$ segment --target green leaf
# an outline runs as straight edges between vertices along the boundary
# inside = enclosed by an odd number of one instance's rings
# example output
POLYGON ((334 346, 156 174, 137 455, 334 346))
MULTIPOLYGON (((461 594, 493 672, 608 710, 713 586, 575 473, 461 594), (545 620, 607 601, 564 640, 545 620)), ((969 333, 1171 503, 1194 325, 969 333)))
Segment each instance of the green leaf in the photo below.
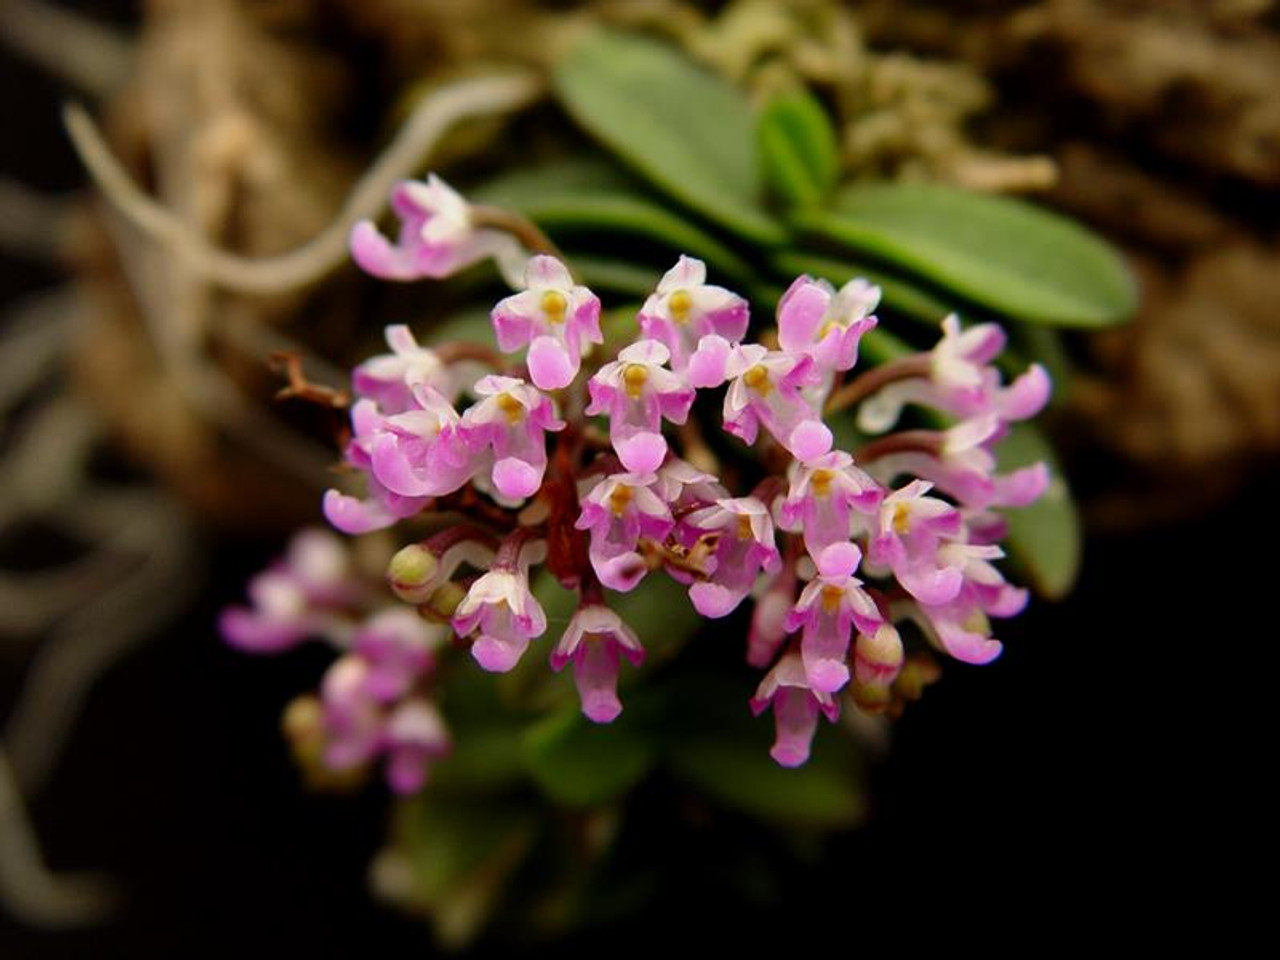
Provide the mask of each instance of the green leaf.
POLYGON ((676 776, 725 805, 765 821, 791 825, 827 828, 847 826, 856 822, 866 813, 856 747, 847 737, 821 720, 809 762, 796 769, 781 768, 768 754, 775 734, 771 714, 753 718, 747 708, 745 691, 717 675, 681 679, 677 718, 681 725, 668 748, 668 764, 676 776))
POLYGON ((493 676, 475 669, 471 663, 458 662, 447 665, 442 685, 446 693, 443 704, 446 722, 451 732, 454 746, 450 754, 432 766, 430 785, 432 791, 486 790, 490 791, 526 781, 526 776, 520 752, 520 736, 523 731, 523 720, 506 709, 499 696, 493 676))
POLYGON ((1049 443, 1035 427, 1024 423, 1013 424, 1009 434, 998 446, 998 470, 1004 472, 1041 461, 1049 463, 1052 476, 1048 489, 1036 503, 1024 508, 1001 511, 1007 518, 1009 526, 1006 547, 1016 571, 1041 595, 1051 599, 1061 599, 1069 593, 1077 578, 1081 561, 1082 543, 1080 519, 1069 489, 1049 443))
POLYGON ((765 177, 770 188, 789 205, 797 207, 813 206, 822 201, 835 187, 839 171, 839 155, 836 135, 826 111, 818 100, 804 89, 777 95, 765 109, 759 121, 758 135, 765 177))
MULTIPOLYGON (((712 268, 741 281, 751 276, 751 267, 722 242, 638 189, 635 183, 608 164, 595 160, 563 160, 532 170, 516 171, 489 182, 472 193, 477 201, 514 210, 530 218, 564 246, 574 266, 588 272, 572 249, 575 238, 592 238, 601 233, 638 237, 670 249, 672 264, 678 254, 685 253, 707 261, 712 268)), ((654 270, 641 294, 651 293, 663 270, 654 270)))
POLYGON ((573 269, 579 273, 582 282, 597 292, 607 291, 635 299, 642 299, 652 292, 660 275, 652 269, 624 260, 579 253, 570 249, 565 251, 573 269))
POLYGON ((1068 326, 1097 327, 1122 322, 1135 311, 1137 295, 1134 278, 1116 251, 1085 228, 1061 216, 1017 199, 975 193, 938 185, 878 183, 853 185, 840 192, 833 211, 802 211, 794 217, 800 229, 913 271, 973 301, 1022 320, 1068 326))
POLYGON ((424 345, 432 345, 457 340, 491 345, 495 345, 495 338, 489 308, 475 307, 456 310, 442 322, 436 324, 425 330, 415 331, 424 345))
POLYGON ((914 347, 886 330, 876 327, 864 334, 859 345, 859 357, 870 365, 878 365, 919 352, 914 347))
POLYGON ((618 719, 607 725, 595 724, 584 717, 576 704, 537 722, 524 735, 522 747, 527 769, 544 792, 556 802, 575 807, 598 806, 619 799, 646 775, 655 764, 659 753, 656 734, 639 698, 632 696, 618 719))
POLYGON ((637 182, 613 163, 601 156, 575 156, 563 158, 529 167, 519 167, 499 175, 471 189, 468 194, 474 202, 503 207, 521 209, 548 196, 570 196, 579 191, 594 193, 635 193, 637 182))
POLYGON ((781 244, 787 232, 763 210, 753 114, 744 97, 730 84, 696 65, 670 46, 639 36, 601 29, 592 31, 556 68, 555 85, 558 96, 573 118, 648 181, 718 224, 762 244, 781 244))
POLYGON ((861 277, 880 287, 882 291, 882 301, 885 306, 907 317, 921 321, 937 331, 942 320, 953 308, 927 291, 887 272, 845 258, 835 259, 806 253, 784 252, 773 257, 771 261, 775 269, 788 279, 803 274, 828 280, 838 287, 852 279, 861 277))
POLYGON ((399 853, 407 858, 413 877, 412 899, 432 912, 438 935, 445 944, 459 946, 473 939, 495 908, 508 880, 529 850, 536 832, 536 818, 527 806, 507 800, 453 795, 431 790, 401 804, 397 811, 395 833, 399 853))
MULTIPOLYGON (((623 194, 584 193, 569 196, 549 197, 520 206, 519 210, 555 237, 601 232, 634 235, 667 246, 672 252, 671 262, 665 269, 673 265, 679 253, 686 253, 704 260, 725 273, 740 278, 750 275, 750 268, 743 260, 713 237, 694 226, 686 219, 647 199, 623 194)), ((650 284, 650 291, 657 283, 661 273, 655 273, 650 284)))
POLYGON ((818 731, 813 755, 803 767, 789 769, 778 766, 769 755, 773 722, 764 716, 758 722, 769 735, 740 737, 697 731, 675 744, 669 757, 674 773, 706 794, 746 814, 770 822, 828 828, 847 826, 857 822, 866 811, 853 758, 839 754, 852 751, 852 744, 830 731, 818 731))
POLYGON ((674 655, 697 630, 703 622, 687 596, 687 587, 664 575, 649 575, 635 589, 627 593, 609 593, 608 603, 637 634, 646 651, 646 666, 654 666, 674 655))

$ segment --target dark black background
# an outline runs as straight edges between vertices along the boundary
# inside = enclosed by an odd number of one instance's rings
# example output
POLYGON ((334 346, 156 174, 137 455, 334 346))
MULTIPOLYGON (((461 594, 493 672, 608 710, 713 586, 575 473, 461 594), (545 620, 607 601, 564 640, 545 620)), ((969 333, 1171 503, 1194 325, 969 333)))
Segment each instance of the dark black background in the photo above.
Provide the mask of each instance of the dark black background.
MULTIPOLYGON (((993 921, 1044 917, 1044 929, 1081 931, 1107 917, 1130 921, 1147 894, 1217 879, 1192 864, 1226 842, 1219 798, 1233 790, 1231 737, 1220 721, 1240 700, 1263 636, 1276 632, 1250 613, 1272 584, 1274 561, 1238 559, 1243 544, 1271 546, 1275 465, 1216 514, 1138 534, 1089 539, 1083 580, 1069 603, 1042 603, 1000 630, 1007 653, 989 668, 950 667, 946 679, 897 725, 892 754, 873 771, 873 812, 867 828, 833 843, 820 870, 793 879, 776 911, 747 910, 712 891, 628 928, 594 931, 569 946, 568 953, 666 945, 678 913, 697 920, 696 933, 752 948, 830 933, 839 949, 853 949, 865 938, 885 934, 908 946, 923 928, 969 936, 993 921)), ((422 925, 373 904, 365 890, 366 867, 384 832, 385 798, 374 791, 354 799, 317 796, 301 791, 276 728, 283 700, 314 682, 321 665, 304 656, 281 660, 246 659, 221 646, 213 617, 278 545, 227 541, 206 530, 215 582, 193 611, 111 671, 95 690, 55 776, 33 805, 34 820, 55 870, 99 869, 117 880, 125 899, 117 918, 103 928, 54 935, 23 928, 0 915, 0 957, 347 956, 392 949, 423 956, 434 951, 422 925)), ((0 170, 48 191, 75 187, 82 179, 56 122, 60 90, 32 68, 0 58, 0 170)), ((55 279, 39 265, 6 258, 0 265, 0 291, 6 299, 55 279)), ((9 698, 26 663, 23 652, 0 647, 0 697, 9 698)), ((1094 488, 1108 483, 1103 467, 1084 458, 1072 468, 1094 488)))

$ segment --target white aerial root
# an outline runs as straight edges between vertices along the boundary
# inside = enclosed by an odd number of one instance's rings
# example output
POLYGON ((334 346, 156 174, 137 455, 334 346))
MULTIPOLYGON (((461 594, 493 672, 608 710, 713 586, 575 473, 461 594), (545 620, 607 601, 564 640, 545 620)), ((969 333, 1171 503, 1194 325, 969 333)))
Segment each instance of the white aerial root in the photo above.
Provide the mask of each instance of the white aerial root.
POLYGON ((64 253, 71 218, 73 202, 69 198, 45 195, 12 179, 0 177, 0 249, 19 257, 56 262, 64 253))
POLYGON ((73 722, 95 679, 186 606, 203 580, 199 549, 177 505, 155 491, 101 489, 85 494, 58 514, 66 527, 106 549, 117 549, 115 581, 95 594, 74 596, 74 604, 38 651, 6 725, 4 738, 15 780, 27 796, 39 790, 64 746, 73 722), (123 527, 129 530, 124 543, 110 541, 123 527))
POLYGON ((118 162, 87 112, 77 104, 66 105, 63 118, 76 150, 105 196, 117 209, 150 238, 167 246, 197 278, 245 292, 277 293, 295 289, 315 280, 348 259, 347 244, 351 228, 360 220, 375 217, 384 209, 392 186, 419 170, 424 158, 453 124, 466 118, 512 111, 533 102, 541 90, 540 80, 530 73, 459 80, 425 97, 389 145, 357 183, 331 224, 311 241, 288 253, 264 257, 245 257, 215 247, 175 213, 142 191, 118 162))
POLYGON ((15 306, 7 307, 0 319, 0 413, 5 413, 48 374, 61 355, 68 328, 79 309, 79 299, 71 285, 50 291, 42 291, 24 298, 15 306))
POLYGON ((133 43, 117 30, 40 0, 0 0, 0 39, 9 47, 41 67, 49 73, 93 95, 104 99, 121 86, 130 74, 134 58, 133 43))
POLYGON ((54 876, 46 867, 34 832, 28 818, 4 750, 0 747, 0 902, 11 914, 35 925, 47 927, 62 927, 82 925, 100 920, 110 910, 113 898, 108 887, 101 879, 90 876, 54 876))
POLYGON ((0 530, 30 519, 64 531, 85 546, 85 554, 69 564, 41 571, 0 571, 0 630, 6 639, 38 633, 44 637, 8 719, 0 747, 0 908, 33 925, 57 928, 99 922, 112 907, 111 891, 102 879, 84 876, 58 876, 48 871, 22 799, 37 792, 57 761, 94 681, 188 602, 201 581, 201 550, 179 507, 165 495, 144 488, 95 482, 89 474, 89 458, 102 430, 91 408, 61 391, 17 418, 20 405, 47 383, 57 383, 62 355, 82 307, 68 290, 32 296, 0 324, 0 413, 7 428, 0 468, 0 530))

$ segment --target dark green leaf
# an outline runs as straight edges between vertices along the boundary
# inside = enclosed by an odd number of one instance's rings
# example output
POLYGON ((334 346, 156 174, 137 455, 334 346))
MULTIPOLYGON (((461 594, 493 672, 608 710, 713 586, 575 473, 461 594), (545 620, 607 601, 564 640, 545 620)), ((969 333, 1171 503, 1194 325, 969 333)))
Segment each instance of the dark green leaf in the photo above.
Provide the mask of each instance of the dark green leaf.
POLYGON ((858 821, 865 811, 855 764, 849 755, 841 756, 841 751, 852 752, 852 743, 830 731, 821 731, 816 738, 814 754, 805 766, 791 770, 778 766, 768 754, 772 733, 772 720, 763 716, 758 722, 769 734, 744 737, 697 731, 676 742, 671 751, 671 764, 676 775, 728 806, 767 821, 818 827, 848 826, 858 821))
POLYGON ((1051 599, 1061 599, 1069 593, 1077 577, 1081 560, 1081 531, 1078 513, 1065 479, 1055 460, 1051 445, 1037 429, 1029 424, 1021 423, 1012 426, 1010 434, 997 447, 1000 471, 1007 471, 1041 461, 1047 462, 1053 472, 1049 488, 1040 500, 1028 507, 1003 511, 1010 525, 1006 546, 1016 570, 1041 595, 1051 599))
POLYGON ((835 187, 838 175, 839 155, 836 135, 825 110, 819 101, 805 90, 780 94, 769 103, 760 119, 758 133, 765 177, 771 189, 789 205, 797 207, 813 206, 823 200, 835 187))
POLYGON ((506 207, 529 217, 568 249, 572 265, 586 271, 572 251, 575 239, 605 234, 633 236, 664 246, 670 250, 671 262, 653 273, 642 293, 650 293, 662 273, 673 264, 681 252, 708 262, 713 274, 718 271, 739 280, 750 277, 751 269, 739 256, 714 237, 639 190, 634 183, 601 161, 563 160, 531 171, 525 170, 507 174, 474 191, 476 201, 506 207))
POLYGON ((656 270, 624 260, 579 253, 571 249, 565 251, 572 267, 579 275, 583 283, 597 292, 606 291, 632 298, 643 298, 652 292, 660 275, 656 270))
POLYGON ((488 308, 477 307, 456 310, 442 322, 436 324, 422 334, 420 341, 427 345, 433 345, 449 341, 458 340, 497 346, 488 308))
POLYGON ((771 714, 752 718, 746 702, 749 691, 716 676, 682 678, 676 700, 678 712, 670 725, 674 731, 668 750, 668 763, 676 776, 728 806, 767 821, 802 826, 831 828, 856 823, 865 812, 857 751, 851 740, 822 720, 809 762, 801 768, 780 768, 769 755, 775 732, 771 714))
MULTIPOLYGON (((673 265, 681 252, 708 261, 712 268, 739 278, 749 275, 750 269, 744 261, 713 237, 694 226, 686 219, 647 199, 623 194, 585 193, 546 198, 517 208, 554 236, 602 232, 633 235, 665 245, 672 251, 671 262, 663 270, 673 265)), ((650 284, 650 290, 656 285, 661 273, 655 273, 650 284)))
POLYGON ((493 910, 509 878, 531 846, 536 828, 535 816, 526 806, 514 802, 447 794, 430 790, 402 804, 397 812, 395 833, 399 853, 406 857, 413 872, 412 900, 430 910, 442 942, 458 946, 472 939, 493 910))
POLYGON ((618 719, 607 725, 595 724, 584 717, 576 704, 539 721, 526 732, 522 746, 527 769, 544 792, 556 802, 577 807, 595 806, 618 800, 651 770, 658 757, 657 736, 646 712, 633 696, 618 719))
POLYGON ((570 196, 579 191, 594 193, 634 193, 637 189, 637 182, 613 163, 602 157, 568 157, 530 167, 518 167, 481 184, 467 193, 474 202, 495 206, 522 209, 527 205, 540 202, 546 197, 570 196))
POLYGON ((808 232, 911 270, 982 305, 1023 320, 1071 326, 1098 327, 1127 320, 1137 306, 1135 280, 1116 251, 1085 228, 1061 216, 1016 199, 975 193, 934 184, 855 184, 839 194, 834 211, 807 211, 796 214, 796 224, 808 232))
POLYGON ((572 117, 651 183, 721 225, 763 244, 777 244, 785 241, 786 231, 763 210, 754 121, 748 102, 730 84, 694 64, 678 51, 657 41, 599 28, 588 35, 559 65, 554 76, 557 94, 572 117))
POLYGON ((489 790, 514 784, 526 778, 519 747, 523 727, 521 718, 506 708, 499 697, 495 677, 476 669, 471 662, 450 663, 443 687, 447 692, 443 705, 446 721, 452 735, 454 745, 451 753, 432 767, 430 786, 431 791, 489 790))
POLYGON ((646 650, 646 665, 656 665, 678 651, 697 630, 702 622, 687 595, 687 587, 664 575, 655 574, 646 577, 637 588, 627 593, 619 594, 610 592, 608 603, 636 632, 646 650))

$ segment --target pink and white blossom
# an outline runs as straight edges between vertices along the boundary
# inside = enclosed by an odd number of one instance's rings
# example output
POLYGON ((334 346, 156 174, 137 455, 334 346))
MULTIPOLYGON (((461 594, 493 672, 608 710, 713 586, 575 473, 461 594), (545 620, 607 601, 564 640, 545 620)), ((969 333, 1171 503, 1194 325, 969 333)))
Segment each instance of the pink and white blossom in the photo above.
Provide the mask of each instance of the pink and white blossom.
POLYGON ((960 537, 963 523, 960 512, 945 501, 927 495, 933 484, 918 479, 887 496, 881 505, 876 528, 869 542, 868 559, 872 564, 888 568, 910 594, 925 603, 945 603, 954 597, 960 589, 963 574, 939 555, 944 542, 960 537))
POLYGON ((310 637, 328 637, 337 641, 346 631, 335 614, 362 595, 347 553, 339 539, 327 531, 308 528, 296 535, 289 545, 286 555, 251 580, 247 586, 251 607, 232 606, 222 612, 219 623, 221 633, 229 644, 247 652, 272 653, 292 648, 310 637))
POLYGON ((596 575, 607 588, 623 592, 632 590, 647 573, 646 561, 638 551, 641 537, 662 541, 672 529, 674 522, 668 506, 653 490, 657 478, 652 474, 619 473, 600 479, 583 500, 576 528, 590 532, 589 558, 596 575))
POLYGON ((524 290, 499 302, 492 312, 491 317, 500 349, 507 354, 528 346, 527 364, 531 380, 539 389, 550 390, 567 387, 577 376, 585 345, 604 342, 599 323, 601 301, 587 287, 575 284, 567 268, 553 256, 539 255, 530 259, 525 271, 524 290))
POLYGON ((995 323, 984 323, 962 330, 958 317, 951 313, 942 323, 943 337, 928 355, 928 375, 894 380, 863 401, 858 412, 858 426, 867 433, 880 433, 892 427, 898 420, 904 407, 909 404, 931 407, 962 419, 971 419, 994 415, 1002 423, 1025 420, 1038 414, 1048 401, 1051 390, 1050 378, 1042 365, 1034 364, 1009 386, 1002 386, 1000 371, 990 363, 1003 350, 1005 335, 995 323))
POLYGON ((797 767, 807 763, 820 712, 832 723, 839 717, 839 704, 829 693, 812 687, 799 653, 792 651, 784 655, 762 681, 750 703, 752 711, 757 716, 772 707, 777 735, 769 754, 782 767, 797 767))
POLYGON ((431 763, 450 754, 452 743, 444 721, 434 704, 424 697, 415 697, 400 703, 390 714, 385 724, 386 776, 388 784, 395 793, 409 795, 419 792, 427 783, 431 763))
POLYGON ((518 663, 532 639, 542 636, 547 627, 545 613, 529 587, 529 566, 545 558, 545 541, 534 541, 519 547, 515 555, 501 549, 491 568, 472 584, 454 614, 452 624, 459 637, 477 634, 470 650, 483 669, 493 672, 508 672, 518 663))
POLYGON ((616 612, 601 603, 579 606, 551 656, 551 666, 558 672, 571 662, 583 714, 596 723, 610 723, 623 711, 616 690, 620 660, 623 656, 634 666, 639 666, 644 658, 644 650, 636 634, 616 612))
POLYGON ((488 257, 508 242, 501 233, 476 228, 472 221, 471 208, 465 199, 434 174, 430 174, 427 181, 402 181, 393 189, 390 204, 401 222, 397 243, 393 244, 368 220, 355 224, 350 239, 350 249, 355 262, 369 274, 383 279, 403 281, 446 277, 488 257))
POLYGON ((795 280, 779 302, 777 313, 779 344, 786 353, 811 356, 815 367, 828 382, 831 374, 852 369, 856 365, 861 337, 878 323, 872 314, 880 299, 880 289, 863 279, 850 280, 837 292, 828 281, 802 276, 795 280))
POLYGON ((780 568, 780 556, 776 546, 770 514, 764 504, 754 497, 719 499, 715 505, 696 511, 684 518, 684 523, 701 534, 718 533, 716 545, 709 559, 708 579, 694 583, 689 589, 689 597, 696 610, 705 617, 716 618, 728 615, 750 594, 761 571, 774 572, 780 568))
POLYGON ((531 496, 541 485, 547 462, 545 433, 562 430, 566 424, 557 418, 553 401, 537 389, 516 378, 489 375, 477 382, 473 390, 482 399, 467 410, 463 417, 460 432, 472 457, 490 450, 493 458, 491 478, 494 487, 505 497, 518 500, 531 496))
POLYGON ((875 464, 874 472, 886 481, 896 476, 908 475, 927 480, 967 508, 985 510, 991 507, 1017 507, 1029 505, 1042 495, 1050 482, 1047 464, 1038 463, 1003 474, 996 474, 997 461, 993 449, 1006 432, 997 415, 993 413, 971 420, 963 421, 931 437, 931 448, 903 451, 887 455, 875 464))
POLYGON ((352 385, 357 396, 374 400, 383 415, 402 413, 414 407, 414 387, 431 387, 449 400, 455 399, 458 392, 457 384, 449 369, 432 349, 419 345, 407 325, 389 325, 385 330, 385 339, 392 352, 375 356, 357 366, 352 373, 352 385))
POLYGON ((667 443, 661 432, 662 418, 679 425, 685 422, 696 392, 663 366, 671 358, 668 348, 658 340, 645 339, 624 348, 619 354, 617 360, 604 365, 588 383, 591 401, 585 412, 589 415, 609 414, 611 442, 625 469, 634 472, 653 472, 659 468, 667 454, 667 443))
POLYGON ((739 342, 746 335, 749 319, 747 302, 740 296, 722 287, 706 284, 706 267, 703 261, 682 255, 675 266, 664 275, 653 294, 648 297, 637 318, 644 337, 663 342, 670 349, 672 370, 683 372, 702 337, 713 333, 728 341, 739 342))
POLYGON ((849 454, 836 450, 807 462, 794 462, 789 469, 790 488, 785 498, 780 501, 777 509, 780 527, 789 531, 803 531, 806 548, 815 559, 831 544, 848 540, 852 534, 855 513, 867 515, 876 513, 885 492, 872 477, 856 465, 849 454))
POLYGON ((817 384, 821 379, 811 357, 769 350, 758 344, 732 344, 714 334, 703 338, 689 364, 689 382, 696 387, 715 387, 727 380, 732 381, 724 401, 723 414, 724 429, 748 444, 754 444, 761 425, 792 455, 801 460, 816 459, 831 450, 832 435, 818 411, 802 393, 803 388, 817 384))
POLYGON ((856 625, 861 632, 874 632, 884 621, 875 602, 862 588, 862 581, 853 576, 861 561, 861 552, 855 544, 845 542, 828 546, 816 560, 817 575, 803 590, 795 606, 787 616, 785 626, 790 631, 803 630, 800 651, 808 684, 815 690, 831 693, 840 690, 849 680, 848 651, 852 629, 856 625))

